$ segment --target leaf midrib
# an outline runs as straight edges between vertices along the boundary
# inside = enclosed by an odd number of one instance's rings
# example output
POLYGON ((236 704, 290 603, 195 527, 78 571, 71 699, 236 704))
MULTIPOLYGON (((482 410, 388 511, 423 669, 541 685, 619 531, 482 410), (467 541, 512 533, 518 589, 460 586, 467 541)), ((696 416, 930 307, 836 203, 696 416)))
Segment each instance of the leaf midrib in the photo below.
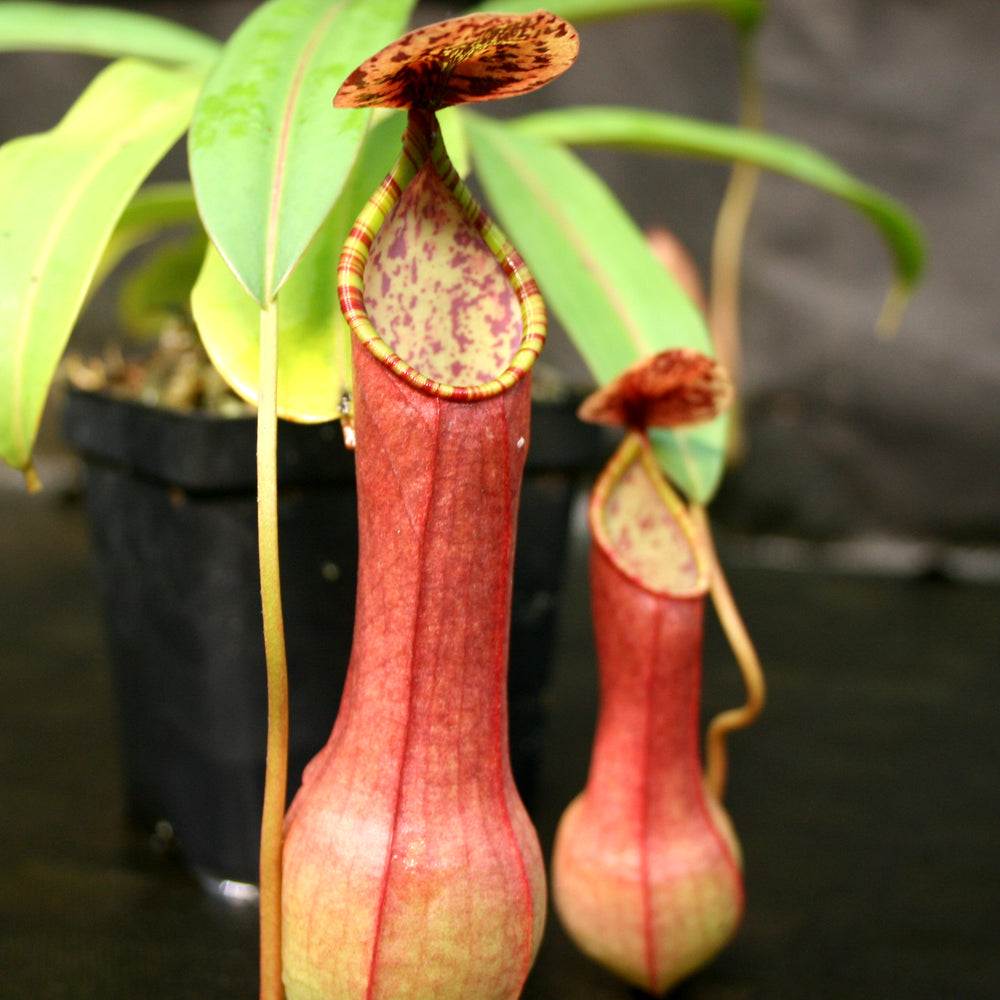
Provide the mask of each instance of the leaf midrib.
POLYGON ((265 303, 271 301, 278 291, 273 286, 278 246, 280 213, 287 174, 287 156, 292 124, 306 73, 320 41, 327 31, 331 21, 338 17, 348 4, 350 0, 342 0, 333 5, 316 25, 302 49, 297 68, 292 80, 286 101, 275 159, 269 213, 267 223, 264 284, 265 303))

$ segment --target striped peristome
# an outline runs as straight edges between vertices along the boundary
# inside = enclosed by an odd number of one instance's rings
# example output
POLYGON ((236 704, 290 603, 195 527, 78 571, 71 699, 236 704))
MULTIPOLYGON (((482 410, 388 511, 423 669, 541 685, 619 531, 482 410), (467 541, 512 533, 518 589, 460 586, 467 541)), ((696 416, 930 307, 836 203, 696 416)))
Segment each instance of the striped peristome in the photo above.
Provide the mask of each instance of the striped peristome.
POLYGON ((462 182, 447 156, 433 113, 413 110, 403 140, 403 149, 396 163, 355 222, 343 251, 338 272, 338 285, 341 307, 352 330, 366 348, 395 374, 423 392, 457 401, 474 401, 496 395, 513 386, 531 368, 545 340, 546 310, 538 288, 520 255, 462 182), (422 168, 434 170, 470 225, 479 234, 505 276, 520 308, 521 343, 507 364, 493 377, 474 385, 455 385, 430 376, 399 355, 373 325, 365 298, 366 270, 376 236, 409 184, 422 168))

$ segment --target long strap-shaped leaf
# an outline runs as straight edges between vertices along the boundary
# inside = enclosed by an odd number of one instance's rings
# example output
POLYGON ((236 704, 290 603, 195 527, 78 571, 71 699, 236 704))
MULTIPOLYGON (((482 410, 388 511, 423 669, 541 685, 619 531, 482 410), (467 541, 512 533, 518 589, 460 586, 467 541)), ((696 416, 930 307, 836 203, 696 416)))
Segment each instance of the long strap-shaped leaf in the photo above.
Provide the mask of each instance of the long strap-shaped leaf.
POLYGON ((47 392, 60 356, 117 219, 146 175, 185 130, 204 70, 162 68, 133 60, 112 64, 97 77, 58 126, 48 133, 17 139, 0 148, 0 376, 0 456, 13 466, 27 468, 47 392))
POLYGON ((109 57, 129 56, 176 63, 211 62, 217 57, 221 47, 217 41, 206 35, 182 25, 146 14, 107 7, 45 2, 0 2, 0 51, 27 50, 67 51, 109 57))
MULTIPOLYGON (((634 13, 700 8, 717 12, 730 18, 739 30, 747 32, 755 28, 763 16, 764 10, 762 0, 551 0, 543 6, 553 13, 573 23, 634 13)), ((537 0, 489 0, 476 6, 475 10, 517 12, 534 10, 538 5, 537 0)))
POLYGON ((635 108, 609 107, 583 107, 539 113, 516 120, 516 127, 527 134, 570 145, 604 145, 621 146, 640 151, 746 162, 783 174, 827 192, 858 208, 878 229, 889 247, 901 284, 907 290, 919 279, 923 266, 923 242, 919 228, 905 209, 891 198, 856 178, 830 159, 806 145, 767 133, 635 108))
MULTIPOLYGON (((712 349, 704 319, 684 292, 659 264, 638 228, 604 184, 569 151, 471 113, 464 113, 477 174, 488 194, 491 209, 526 260, 551 310, 566 328, 598 382, 607 382, 639 358, 673 347, 691 347, 709 355, 712 349)), ((668 442, 667 473, 689 496, 707 501, 715 489, 722 471, 725 433, 724 417, 688 430, 656 432, 657 443, 668 442)))
POLYGON ((261 306, 271 301, 312 239, 344 184, 369 120, 364 110, 334 110, 330 104, 338 86, 360 59, 387 44, 403 30, 414 0, 270 0, 250 16, 235 33, 207 83, 195 112, 189 143, 191 173, 201 214, 209 235, 236 276, 261 306))

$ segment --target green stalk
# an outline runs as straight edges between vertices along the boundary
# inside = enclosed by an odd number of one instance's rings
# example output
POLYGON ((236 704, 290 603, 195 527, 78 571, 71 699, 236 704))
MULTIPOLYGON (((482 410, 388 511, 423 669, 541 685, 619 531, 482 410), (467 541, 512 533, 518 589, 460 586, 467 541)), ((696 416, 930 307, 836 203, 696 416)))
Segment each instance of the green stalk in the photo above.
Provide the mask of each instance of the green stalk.
POLYGON ((282 1000, 281 933, 281 895, 283 826, 286 798, 288 742, 288 685, 281 597, 278 534, 277 445, 277 367, 278 329, 276 300, 272 297, 260 316, 260 368, 257 435, 258 535, 264 639, 267 671, 268 713, 266 768, 260 854, 260 1000, 282 1000))

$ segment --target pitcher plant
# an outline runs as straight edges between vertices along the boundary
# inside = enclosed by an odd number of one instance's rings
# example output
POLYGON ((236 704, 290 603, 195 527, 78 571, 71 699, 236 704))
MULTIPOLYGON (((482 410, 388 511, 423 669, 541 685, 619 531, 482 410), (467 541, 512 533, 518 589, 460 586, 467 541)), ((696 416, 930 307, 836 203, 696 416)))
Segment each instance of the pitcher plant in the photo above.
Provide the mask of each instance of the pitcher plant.
POLYGON ((508 754, 506 682, 513 552, 519 491, 529 438, 531 369, 545 338, 545 307, 519 255, 474 200, 449 162, 434 113, 451 102, 524 92, 563 70, 576 54, 576 34, 564 21, 542 13, 523 17, 481 16, 458 19, 413 32, 360 66, 338 92, 338 105, 386 104, 410 108, 401 157, 356 222, 341 259, 338 291, 353 337, 353 399, 347 428, 356 445, 360 552, 354 642, 342 704, 329 743, 311 763, 286 819, 283 887, 283 966, 287 1000, 346 998, 513 998, 518 996, 541 941, 546 904, 545 874, 537 836, 514 785, 508 754))
POLYGON ((592 609, 600 678, 599 718, 585 790, 567 807, 558 827, 553 855, 553 889, 556 908, 571 937, 586 953, 638 988, 660 996, 715 955, 737 929, 744 903, 740 849, 731 823, 721 804, 720 758, 707 776, 703 773, 698 744, 701 658, 705 598, 719 572, 700 518, 693 517, 660 470, 646 433, 647 426, 678 426, 712 418, 731 401, 731 386, 717 363, 696 352, 674 349, 639 363, 582 404, 582 418, 627 426, 626 436, 595 484, 590 501, 592 609))

